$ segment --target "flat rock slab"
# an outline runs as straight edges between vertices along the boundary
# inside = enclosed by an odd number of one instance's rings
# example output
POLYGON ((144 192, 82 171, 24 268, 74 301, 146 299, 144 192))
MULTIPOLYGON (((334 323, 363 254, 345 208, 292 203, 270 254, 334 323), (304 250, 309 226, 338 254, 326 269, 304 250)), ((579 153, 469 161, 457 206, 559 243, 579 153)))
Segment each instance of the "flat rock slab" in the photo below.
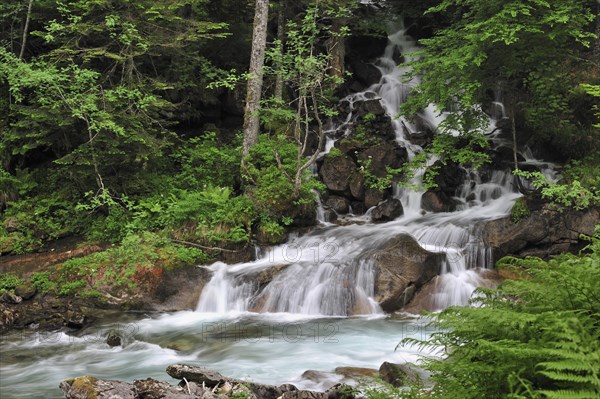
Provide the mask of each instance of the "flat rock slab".
POLYGON ((182 380, 185 379, 188 381, 195 382, 200 384, 204 383, 207 387, 213 387, 224 383, 225 382, 231 380, 217 372, 201 367, 179 364, 178 364, 168 366, 166 370, 167 374, 173 378, 182 380))

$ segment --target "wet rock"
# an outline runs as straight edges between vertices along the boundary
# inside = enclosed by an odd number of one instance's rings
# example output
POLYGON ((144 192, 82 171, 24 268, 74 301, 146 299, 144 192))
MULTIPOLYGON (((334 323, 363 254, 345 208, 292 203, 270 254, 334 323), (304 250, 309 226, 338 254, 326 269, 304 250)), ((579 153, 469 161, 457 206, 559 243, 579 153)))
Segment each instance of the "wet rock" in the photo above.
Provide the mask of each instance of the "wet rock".
MULTIPOLYGON (((369 145, 367 142, 354 139, 352 135, 351 137, 344 138, 340 140, 335 143, 335 147, 339 149, 342 153, 347 155, 354 159, 357 154, 369 147, 369 145)), ((360 173, 357 170, 356 173, 360 173)))
POLYGON ((350 386, 342 383, 337 384, 325 391, 325 399, 352 399, 358 397, 356 390, 350 386))
POLYGON ((395 387, 399 387, 407 385, 409 383, 418 381, 418 374, 412 369, 407 365, 384 362, 379 369, 379 374, 384 381, 395 387))
POLYGON ((434 130, 430 124, 420 115, 416 114, 414 122, 414 131, 410 129, 405 125, 403 124, 404 133, 411 142, 412 143, 423 147, 432 142, 434 135, 434 130))
POLYGON ((351 64, 349 69, 351 70, 353 78, 361 84, 361 88, 368 87, 378 82, 381 78, 381 73, 374 65, 360 61, 356 61, 351 64))
POLYGON ((500 120, 500 119, 504 118, 504 106, 501 102, 493 101, 489 101, 482 104, 481 103, 482 109, 483 111, 492 118, 496 120, 500 120))
POLYGON ((389 197, 389 192, 385 191, 381 191, 373 188, 367 188, 365 191, 365 198, 364 203, 366 208, 368 209, 379 204, 382 201, 389 197))
POLYGON ((342 192, 348 189, 350 178, 357 169, 356 165, 352 159, 345 155, 335 157, 326 157, 320 170, 320 174, 323 181, 329 190, 340 192, 342 192))
POLYGON ((211 279, 211 272, 204 268, 198 267, 180 267, 165 270, 162 276, 162 280, 158 288, 150 298, 145 298, 145 303, 150 305, 153 309, 163 311, 190 310, 195 309, 201 292, 206 283, 211 279))
POLYGON ((287 392, 280 396, 281 399, 326 399, 326 394, 323 392, 319 392, 300 390, 295 391, 291 391, 287 392))
POLYGON ((375 299, 385 312, 392 312, 401 308, 409 303, 417 290, 440 273, 442 262, 446 259, 444 255, 430 252, 422 248, 412 236, 403 234, 392 238, 364 256, 373 259, 377 276, 375 284, 375 299))
POLYGON ((30 282, 25 282, 15 288, 15 294, 20 297, 24 300, 28 300, 34 297, 37 292, 37 288, 30 282))
POLYGON ((335 367, 335 373, 343 376, 350 379, 359 379, 367 377, 373 377, 377 376, 378 372, 377 370, 369 368, 353 367, 335 367))
POLYGON ((228 379, 219 373, 202 367, 193 366, 181 364, 175 364, 167 367, 166 371, 168 375, 176 379, 186 379, 190 381, 202 384, 203 383, 210 388, 223 383, 228 380, 228 379))
POLYGON ((13 325, 15 320, 18 316, 17 312, 13 309, 9 307, 4 304, 0 303, 0 331, 8 328, 13 325))
POLYGON ((351 209, 353 214, 358 215, 363 215, 367 210, 367 209, 364 203, 359 201, 352 201, 351 204, 351 209))
POLYGON ((283 214, 289 215, 288 217, 292 218, 292 226, 297 227, 305 227, 314 226, 316 223, 316 206, 314 202, 310 202, 303 204, 299 205, 295 205, 292 203, 290 203, 288 208, 283 214))
POLYGON ((466 171, 457 163, 449 161, 444 164, 438 160, 433 166, 437 169, 437 174, 434 180, 438 187, 436 191, 440 191, 449 196, 454 196, 466 180, 466 171))
POLYGON ((120 381, 102 380, 89 376, 75 378, 66 380, 60 383, 60 388, 67 399, 87 399, 91 398, 98 399, 133 399, 137 397, 134 386, 130 384, 120 381))
POLYGON ((12 293, 8 291, 5 291, 0 297, 0 302, 8 304, 18 304, 22 302, 22 298, 19 296, 12 293))
POLYGON ((369 99, 371 100, 366 100, 361 103, 359 110, 359 115, 368 113, 376 116, 385 115, 385 110, 379 99, 369 99))
POLYGON ((276 399, 282 396, 287 392, 292 392, 298 390, 294 385, 288 384, 280 386, 276 386, 263 384, 251 383, 245 383, 246 387, 252 392, 257 399, 276 399))
POLYGON ((80 329, 84 327, 86 323, 86 315, 82 313, 76 311, 72 311, 67 313, 66 324, 67 327, 74 329, 80 329))
POLYGON ((350 177, 349 186, 351 196, 360 201, 364 200, 365 196, 365 178, 363 174, 357 171, 350 177))
POLYGON ((263 270, 256 274, 249 277, 261 287, 268 285, 276 276, 289 267, 289 264, 283 264, 281 265, 275 265, 267 269, 263 270))
POLYGON ((166 398, 179 399, 190 398, 190 395, 188 391, 182 387, 173 386, 166 382, 160 381, 150 378, 143 380, 137 380, 132 383, 137 394, 136 398, 143 399, 161 399, 166 398))
POLYGON ((301 376, 303 379, 308 380, 319 383, 330 378, 332 374, 316 370, 306 370, 301 376))
POLYGON ((494 261, 504 256, 510 255, 517 256, 535 255, 544 258, 567 251, 576 251, 582 248, 585 244, 580 238, 580 234, 593 235, 595 226, 600 222, 600 209, 594 208, 581 211, 566 209, 560 211, 547 204, 540 209, 532 210, 529 216, 515 223, 511 220, 510 216, 486 222, 483 231, 483 239, 492 249, 494 261))
POLYGON ((411 143, 419 146, 424 147, 428 145, 432 141, 433 137, 433 132, 429 131, 419 131, 415 132, 409 132, 408 134, 408 138, 411 143))
MULTIPOLYGON (((513 149, 505 146, 501 146, 491 150, 490 156, 492 161, 490 166, 494 169, 501 169, 512 168, 514 165, 514 158, 513 149)), ((517 161, 520 163, 525 161, 525 158, 521 154, 517 153, 517 161)))
POLYGON ((120 336, 114 334, 110 334, 107 338, 106 343, 111 347, 115 347, 120 346, 122 345, 122 341, 120 336))
POLYGON ((396 142, 390 143, 386 142, 372 146, 359 154, 358 159, 364 162, 370 161, 369 170, 373 175, 380 177, 384 177, 388 175, 387 167, 398 168, 407 160, 407 152, 405 148, 401 147, 396 142))
POLYGON ((326 205, 332 209, 337 213, 340 214, 344 214, 348 213, 350 204, 348 200, 346 198, 338 196, 331 196, 326 200, 326 205))
POLYGON ((361 35, 357 34, 349 37, 348 40, 348 45, 349 51, 347 55, 349 59, 358 59, 366 61, 372 61, 378 58, 385 51, 388 41, 387 37, 383 35, 376 37, 372 35, 361 35))
POLYGON ((402 215, 403 215, 403 208, 400 200, 393 198, 389 199, 375 207, 371 213, 372 221, 377 222, 383 222, 393 220, 402 215))
POLYGON ((335 222, 338 218, 338 216, 335 211, 327 207, 324 207, 323 211, 323 215, 322 217, 323 221, 333 223, 331 222, 335 222))
MULTIPOLYGON (((253 246, 244 245, 240 245, 239 247, 228 250, 221 253, 221 256, 224 262, 228 264, 232 264, 250 262, 255 260, 255 252, 253 246)), ((260 233, 257 233, 257 238, 260 242, 262 238, 263 240, 266 237, 258 237, 260 233)), ((284 241, 286 237, 284 235, 283 239, 284 241)))
POLYGON ((421 208, 426 211, 435 212, 433 213, 444 212, 451 212, 455 211, 459 202, 449 196, 443 192, 439 191, 427 191, 422 195, 421 200, 421 208))

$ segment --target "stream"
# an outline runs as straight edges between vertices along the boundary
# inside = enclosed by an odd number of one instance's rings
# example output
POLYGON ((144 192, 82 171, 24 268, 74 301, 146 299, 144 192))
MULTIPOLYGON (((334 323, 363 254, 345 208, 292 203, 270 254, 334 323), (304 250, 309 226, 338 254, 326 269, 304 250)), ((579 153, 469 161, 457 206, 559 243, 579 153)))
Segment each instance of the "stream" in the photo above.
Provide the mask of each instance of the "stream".
MULTIPOLYGON (((405 215, 384 224, 371 224, 368 216, 343 216, 344 226, 323 222, 306 235, 293 237, 285 244, 263 250, 257 261, 229 266, 219 262, 207 267, 214 273, 199 298, 197 310, 163 314, 126 315, 100 323, 75 335, 59 332, 19 332, 3 336, 0 352, 0 391, 2 398, 62 398, 58 385, 62 379, 84 375, 129 381, 150 377, 168 381, 165 369, 169 364, 186 363, 205 366, 232 377, 272 384, 292 383, 300 388, 324 390, 343 379, 333 369, 343 366, 378 368, 383 361, 398 363, 415 362, 423 352, 415 347, 395 347, 402 338, 410 337, 426 340, 432 332, 421 318, 385 314, 374 299, 375 272, 370 250, 398 234, 410 234, 427 251, 445 254, 444 268, 429 302, 434 309, 467 304, 474 290, 484 283, 480 270, 492 267, 490 250, 480 237, 482 223, 508 214, 516 198, 520 197, 511 174, 498 169, 486 181, 475 171, 467 171, 468 178, 456 199, 459 203, 457 211, 449 213, 422 213, 420 206, 421 193, 396 187, 395 195, 402 203, 405 215), (110 348, 105 342, 109 331, 117 331, 125 338, 123 347, 110 348), (276 267, 278 272, 261 288, 251 277, 276 267), (301 376, 307 369, 326 372, 317 382, 301 376)), ((407 139, 405 130, 415 128, 406 120, 394 118, 414 82, 402 82, 401 77, 408 67, 394 63, 393 56, 399 52, 409 59, 416 46, 402 28, 390 36, 386 52, 375 64, 382 73, 381 81, 364 92, 351 95, 346 99, 350 104, 365 98, 379 98, 387 113, 392 117, 398 143, 406 148, 410 159, 420 148, 407 139)), ((431 107, 421 116, 435 128, 444 117, 431 107)), ((545 167, 544 173, 553 177, 552 165, 539 163, 526 148, 525 162, 545 167)), ((489 138, 497 146, 508 144, 494 132, 496 119, 490 119, 489 138)), ((334 139, 330 139, 326 148, 332 148, 334 139)), ((344 125, 333 127, 337 131, 344 130, 344 125)), ((354 120, 351 113, 346 123, 354 120)))

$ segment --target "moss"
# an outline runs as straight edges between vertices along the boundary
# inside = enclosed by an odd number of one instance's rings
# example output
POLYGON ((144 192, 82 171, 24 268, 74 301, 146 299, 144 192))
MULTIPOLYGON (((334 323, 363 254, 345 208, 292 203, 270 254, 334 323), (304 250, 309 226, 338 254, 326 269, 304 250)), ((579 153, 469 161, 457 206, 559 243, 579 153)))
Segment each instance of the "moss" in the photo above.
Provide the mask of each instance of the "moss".
POLYGON ((65 382, 71 386, 71 393, 70 391, 72 397, 84 397, 88 399, 97 399, 97 394, 95 386, 98 380, 94 377, 90 376, 83 376, 68 380, 65 382))
POLYGON ((524 197, 521 197, 516 200, 511 210, 511 219, 513 223, 517 223, 522 220, 530 216, 530 211, 524 197))
POLYGON ((330 151, 325 155, 329 158, 335 158, 343 155, 341 151, 338 147, 334 147, 330 149, 330 151))

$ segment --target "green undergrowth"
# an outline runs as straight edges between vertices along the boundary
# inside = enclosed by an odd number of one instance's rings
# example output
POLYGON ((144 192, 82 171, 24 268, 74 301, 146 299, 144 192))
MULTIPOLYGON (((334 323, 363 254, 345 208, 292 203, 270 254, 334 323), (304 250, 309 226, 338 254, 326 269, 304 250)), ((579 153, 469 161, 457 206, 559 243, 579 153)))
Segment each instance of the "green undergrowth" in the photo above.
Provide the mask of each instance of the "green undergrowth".
POLYGON ((50 270, 33 273, 30 279, 40 292, 64 296, 74 295, 103 297, 107 294, 118 296, 124 293, 151 292, 160 284, 163 275, 166 271, 207 261, 211 258, 200 249, 188 247, 176 244, 165 238, 153 233, 146 232, 141 234, 134 234, 126 236, 121 243, 103 251, 77 258, 72 258, 50 270))

